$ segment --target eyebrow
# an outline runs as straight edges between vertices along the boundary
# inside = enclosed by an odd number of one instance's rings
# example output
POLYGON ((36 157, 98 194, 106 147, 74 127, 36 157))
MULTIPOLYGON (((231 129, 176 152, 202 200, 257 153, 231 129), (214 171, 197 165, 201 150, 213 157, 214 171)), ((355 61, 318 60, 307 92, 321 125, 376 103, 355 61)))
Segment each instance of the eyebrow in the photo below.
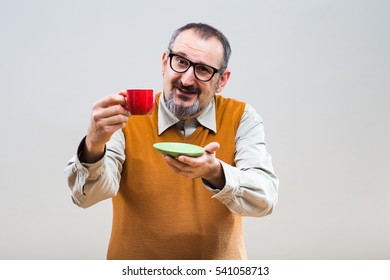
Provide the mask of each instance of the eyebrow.
MULTIPOLYGON (((181 52, 180 51, 176 52, 172 50, 169 51, 175 54, 183 57, 189 60, 190 60, 185 53, 181 52)), ((219 69, 209 64, 202 62, 192 62, 195 63, 199 64, 213 67, 217 69, 219 69)))
POLYGON ((171 51, 173 53, 184 57, 188 57, 187 56, 185 53, 178 51, 180 52, 171 51))

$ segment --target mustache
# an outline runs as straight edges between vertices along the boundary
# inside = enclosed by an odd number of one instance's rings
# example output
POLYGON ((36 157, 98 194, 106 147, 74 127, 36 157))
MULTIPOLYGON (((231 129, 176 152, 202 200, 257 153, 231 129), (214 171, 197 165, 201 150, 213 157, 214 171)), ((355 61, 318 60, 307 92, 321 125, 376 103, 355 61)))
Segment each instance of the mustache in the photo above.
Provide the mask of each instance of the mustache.
POLYGON ((182 91, 195 94, 199 94, 200 93, 200 89, 195 86, 184 86, 181 81, 177 81, 173 83, 173 88, 176 88, 182 91))

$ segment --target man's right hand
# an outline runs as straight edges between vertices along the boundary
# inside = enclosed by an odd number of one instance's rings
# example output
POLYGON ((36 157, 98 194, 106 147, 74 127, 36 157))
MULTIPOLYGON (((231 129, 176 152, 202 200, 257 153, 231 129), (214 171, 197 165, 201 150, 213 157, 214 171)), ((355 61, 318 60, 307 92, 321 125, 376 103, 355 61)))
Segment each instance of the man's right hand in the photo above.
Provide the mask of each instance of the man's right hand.
POLYGON ((80 160, 86 163, 92 163, 101 159, 104 154, 105 145, 110 139, 114 132, 125 127, 127 121, 130 114, 124 107, 126 102, 124 96, 117 94, 113 94, 105 97, 94 104, 92 110, 92 115, 85 142, 85 145, 80 160))

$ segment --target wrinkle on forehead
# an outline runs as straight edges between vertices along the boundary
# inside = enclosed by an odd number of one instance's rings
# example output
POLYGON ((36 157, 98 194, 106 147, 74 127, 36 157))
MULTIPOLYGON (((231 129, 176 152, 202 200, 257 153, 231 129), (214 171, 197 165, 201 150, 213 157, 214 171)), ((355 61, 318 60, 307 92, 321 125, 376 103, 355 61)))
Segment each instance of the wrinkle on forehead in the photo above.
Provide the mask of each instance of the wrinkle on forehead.
POLYGON ((198 34, 191 30, 187 30, 179 34, 174 43, 174 51, 189 59, 194 62, 207 64, 214 66, 218 69, 221 65, 223 56, 223 49, 222 45, 215 37, 211 37, 207 39, 203 39, 198 34))

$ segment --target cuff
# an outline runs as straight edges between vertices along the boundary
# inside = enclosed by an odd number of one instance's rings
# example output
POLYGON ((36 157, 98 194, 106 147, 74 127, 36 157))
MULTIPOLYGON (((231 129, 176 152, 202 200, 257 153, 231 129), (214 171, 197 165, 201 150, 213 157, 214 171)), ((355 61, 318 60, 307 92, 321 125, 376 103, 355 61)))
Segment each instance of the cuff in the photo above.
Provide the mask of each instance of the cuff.
POLYGON ((203 183, 207 189, 211 191, 214 195, 212 197, 217 199, 223 203, 226 204, 230 202, 234 197, 235 193, 238 188, 239 184, 239 175, 235 173, 235 168, 221 161, 221 164, 224 172, 225 178, 225 186, 221 189, 223 190, 216 189, 212 186, 206 181, 202 179, 203 183))
POLYGON ((80 143, 77 150, 77 156, 75 160, 75 163, 78 170, 82 170, 85 175, 87 175, 88 179, 90 180, 94 180, 98 177, 99 177, 101 173, 101 169, 103 168, 104 164, 104 160, 106 153, 106 146, 104 152, 104 153, 102 158, 96 162, 92 163, 85 163, 81 162, 80 158, 82 153, 85 146, 85 141, 86 137, 84 137, 80 143))

